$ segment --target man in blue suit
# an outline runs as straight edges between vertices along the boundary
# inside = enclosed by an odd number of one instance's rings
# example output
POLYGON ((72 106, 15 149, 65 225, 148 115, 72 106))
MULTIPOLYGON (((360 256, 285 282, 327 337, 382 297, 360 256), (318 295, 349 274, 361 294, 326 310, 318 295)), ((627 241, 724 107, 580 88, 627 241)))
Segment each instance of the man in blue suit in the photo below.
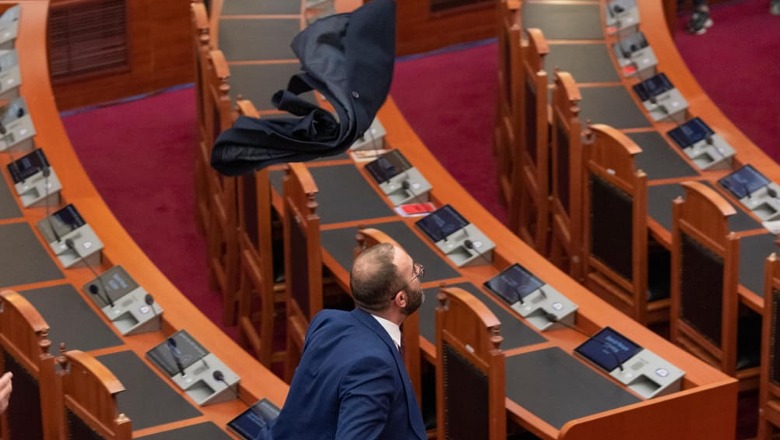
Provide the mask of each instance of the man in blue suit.
POLYGON ((364 251, 355 259, 350 280, 352 294, 357 307, 352 311, 325 310, 316 315, 309 327, 301 360, 297 368, 283 409, 262 438, 280 440, 328 439, 349 440, 403 440, 427 438, 418 404, 400 352, 402 322, 422 304, 423 294, 420 283, 425 270, 402 249, 390 244, 379 244, 364 251))

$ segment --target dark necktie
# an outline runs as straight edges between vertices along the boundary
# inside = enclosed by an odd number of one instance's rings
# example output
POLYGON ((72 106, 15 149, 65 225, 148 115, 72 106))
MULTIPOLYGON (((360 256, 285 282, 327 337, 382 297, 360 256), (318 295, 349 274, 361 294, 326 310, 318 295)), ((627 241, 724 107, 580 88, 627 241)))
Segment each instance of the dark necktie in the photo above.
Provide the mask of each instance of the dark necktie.
POLYGON ((400 343, 399 350, 400 355, 405 361, 405 349, 403 331, 403 326, 400 327, 401 333, 400 343))

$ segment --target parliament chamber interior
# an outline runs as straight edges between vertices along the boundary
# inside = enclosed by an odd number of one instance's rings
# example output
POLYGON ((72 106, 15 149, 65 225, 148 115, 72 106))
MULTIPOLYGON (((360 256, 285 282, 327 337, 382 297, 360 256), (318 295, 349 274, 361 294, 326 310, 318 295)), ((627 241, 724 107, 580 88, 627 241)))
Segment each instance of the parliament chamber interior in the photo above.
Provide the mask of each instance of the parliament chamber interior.
MULTIPOLYGON (((1 439, 252 439, 283 407, 310 321, 323 308, 353 309, 348 275, 356 254, 378 243, 395 243, 424 265, 426 302, 404 322, 404 359, 430 438, 517 439, 771 439, 780 424, 780 342, 776 336, 780 295, 780 267, 775 236, 780 230, 780 167, 715 105, 682 59, 672 35, 685 5, 669 0, 398 0, 395 54, 407 60, 465 43, 494 45, 495 67, 485 79, 497 93, 475 97, 495 109, 484 149, 493 168, 472 170, 497 196, 501 213, 467 190, 419 136, 390 93, 368 129, 347 151, 305 162, 276 164, 231 178, 211 167, 213 141, 240 117, 265 119, 286 116, 270 100, 302 68, 289 42, 311 23, 360 7, 362 0, 0 0, 0 370, 14 372, 11 405, 0 417, 1 439), (165 138, 156 150, 182 149, 175 163, 137 164, 160 161, 140 150, 114 151, 183 128, 169 125, 124 130, 101 122, 97 110, 156 99, 162 90, 183 90, 195 98, 133 111, 194 121, 185 140, 165 138), (126 188, 122 213, 113 211, 112 180, 124 180, 121 167, 154 189, 126 188), (169 198, 190 199, 183 225, 164 224, 169 198), (152 253, 185 262, 187 284, 176 283, 152 253), (95 137, 114 132, 117 146, 101 142, 84 154, 69 133, 95 137), (185 186, 166 186, 164 174, 184 168, 185 186), (135 233, 156 229, 153 250, 135 233), (105 165, 100 175, 91 171, 94 162, 105 165), (124 215, 135 217, 132 235, 124 215)), ((310 104, 333 108, 316 90, 300 96, 310 104)), ((118 110, 114 116, 132 121, 132 111, 118 110)), ((760 93, 772 94, 771 80, 760 93)))

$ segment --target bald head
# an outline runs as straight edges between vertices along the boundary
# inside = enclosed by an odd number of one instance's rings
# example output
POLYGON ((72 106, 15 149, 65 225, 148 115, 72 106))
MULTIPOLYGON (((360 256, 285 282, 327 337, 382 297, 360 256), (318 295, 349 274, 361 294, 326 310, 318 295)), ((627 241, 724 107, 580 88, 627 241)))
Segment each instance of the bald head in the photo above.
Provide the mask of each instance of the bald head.
POLYGON ((356 257, 351 273, 350 282, 353 297, 358 306, 369 311, 380 312, 388 308, 393 297, 404 286, 405 282, 399 275, 397 262, 405 257, 411 260, 404 250, 388 243, 381 243, 365 250, 356 257))

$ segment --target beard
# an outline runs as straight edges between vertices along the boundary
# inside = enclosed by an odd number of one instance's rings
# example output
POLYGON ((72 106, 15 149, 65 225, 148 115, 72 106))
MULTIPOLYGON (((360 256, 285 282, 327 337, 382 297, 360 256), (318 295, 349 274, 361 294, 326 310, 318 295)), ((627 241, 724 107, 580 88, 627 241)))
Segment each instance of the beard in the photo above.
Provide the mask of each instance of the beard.
POLYGON ((413 289, 411 287, 407 287, 405 291, 408 299, 407 304, 403 309, 406 316, 408 316, 417 311, 424 301, 425 295, 423 289, 420 287, 413 289))

